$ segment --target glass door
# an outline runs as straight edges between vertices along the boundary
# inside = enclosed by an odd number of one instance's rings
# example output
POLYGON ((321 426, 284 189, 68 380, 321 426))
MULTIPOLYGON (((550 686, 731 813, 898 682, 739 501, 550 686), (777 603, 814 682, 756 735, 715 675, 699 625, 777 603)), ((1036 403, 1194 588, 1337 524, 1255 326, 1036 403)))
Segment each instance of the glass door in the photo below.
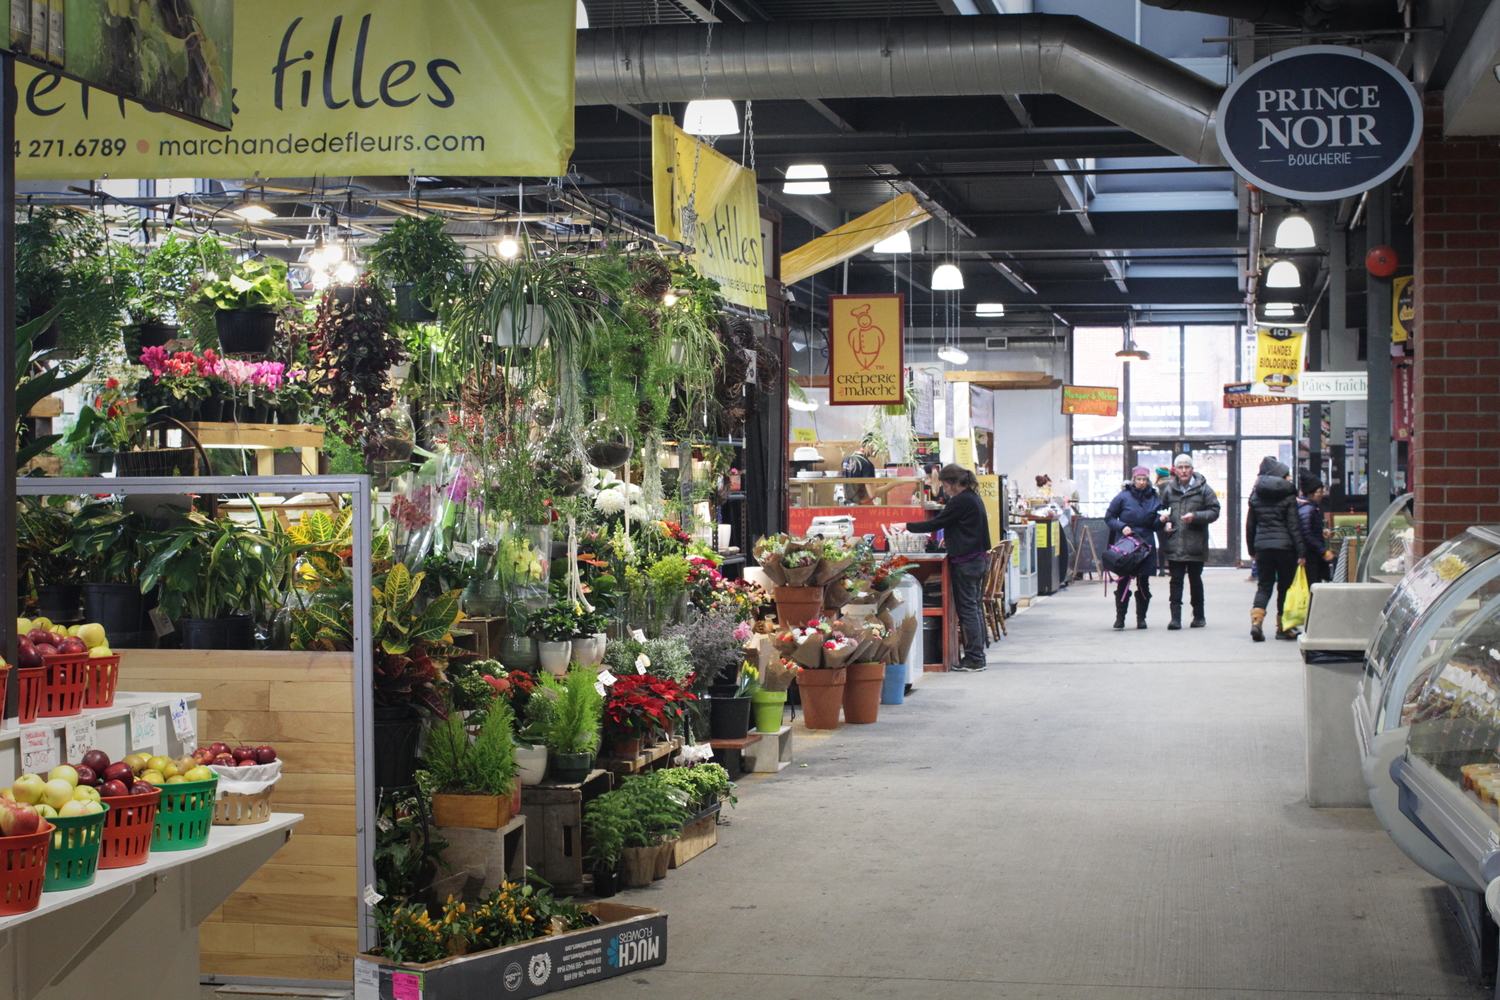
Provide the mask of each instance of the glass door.
POLYGON ((1192 455, 1195 471, 1203 475, 1220 500, 1220 517, 1209 528, 1209 551, 1206 566, 1234 566, 1238 557, 1241 512, 1234 498, 1238 496, 1238 464, 1235 460, 1236 442, 1229 440, 1200 441, 1177 439, 1173 440, 1132 440, 1127 450, 1129 461, 1124 472, 1128 476, 1129 469, 1139 465, 1147 467, 1151 472, 1153 483, 1165 482, 1158 475, 1158 470, 1165 470, 1169 476, 1175 455, 1184 453, 1192 455))

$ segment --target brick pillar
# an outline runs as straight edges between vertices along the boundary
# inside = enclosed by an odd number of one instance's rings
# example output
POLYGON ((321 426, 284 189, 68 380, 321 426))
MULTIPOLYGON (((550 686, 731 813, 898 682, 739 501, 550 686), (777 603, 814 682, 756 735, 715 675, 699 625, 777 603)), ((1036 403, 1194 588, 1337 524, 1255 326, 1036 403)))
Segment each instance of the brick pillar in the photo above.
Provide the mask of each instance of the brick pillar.
MULTIPOLYGON (((1442 93, 1425 94, 1425 135, 1415 155, 1415 423, 1413 467, 1417 551, 1424 554, 1472 524, 1500 524, 1500 136, 1442 136, 1442 93)), ((1386 331, 1369 331, 1371 352, 1384 346, 1386 331)))

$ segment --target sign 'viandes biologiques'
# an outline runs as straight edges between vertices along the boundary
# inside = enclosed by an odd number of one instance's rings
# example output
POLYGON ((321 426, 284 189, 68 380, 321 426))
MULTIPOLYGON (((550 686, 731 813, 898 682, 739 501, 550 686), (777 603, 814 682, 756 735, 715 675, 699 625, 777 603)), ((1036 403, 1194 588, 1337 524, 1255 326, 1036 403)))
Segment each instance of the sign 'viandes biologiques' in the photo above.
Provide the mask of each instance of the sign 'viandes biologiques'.
POLYGON ((1230 85, 1220 102, 1215 123, 1221 152, 1240 177, 1262 189, 1284 197, 1308 200, 1330 200, 1361 193, 1392 177, 1411 157, 1420 138, 1422 122, 1421 100, 1408 80, 1391 64, 1356 49, 1334 46, 1304 46, 1280 52, 1253 65, 1230 85))

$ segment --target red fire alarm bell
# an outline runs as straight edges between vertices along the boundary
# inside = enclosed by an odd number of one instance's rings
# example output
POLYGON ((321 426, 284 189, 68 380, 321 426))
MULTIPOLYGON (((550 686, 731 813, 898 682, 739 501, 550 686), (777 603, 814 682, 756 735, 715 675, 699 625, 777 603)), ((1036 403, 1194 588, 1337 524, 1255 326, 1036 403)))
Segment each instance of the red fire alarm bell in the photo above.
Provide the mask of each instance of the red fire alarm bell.
POLYGON ((1369 273, 1375 277, 1384 278, 1392 276, 1399 266, 1399 259, 1395 250, 1388 246, 1378 246, 1368 252, 1366 258, 1366 266, 1369 273))

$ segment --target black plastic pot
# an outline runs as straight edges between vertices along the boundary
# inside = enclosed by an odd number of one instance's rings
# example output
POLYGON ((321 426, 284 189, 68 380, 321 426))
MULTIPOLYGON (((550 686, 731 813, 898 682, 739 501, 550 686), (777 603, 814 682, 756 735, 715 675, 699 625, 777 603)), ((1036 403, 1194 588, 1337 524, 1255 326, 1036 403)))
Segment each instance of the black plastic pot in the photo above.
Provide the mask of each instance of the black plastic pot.
POLYGON ((423 722, 407 706, 391 707, 375 706, 374 711, 373 739, 374 761, 374 777, 377 788, 389 788, 413 785, 415 780, 416 754, 423 722))
MULTIPOLYGON (((57 348, 60 340, 60 329, 58 323, 55 319, 47 328, 38 333, 33 337, 32 346, 33 351, 51 350, 57 348)), ((22 325, 19 321, 17 325, 22 325)))
POLYGON ((551 758, 551 780, 559 784, 580 784, 586 780, 592 768, 593 758, 592 753, 564 754, 554 753, 551 758))
POLYGON ((197 473, 197 453, 195 449, 190 448, 160 449, 136 452, 118 452, 115 457, 116 475, 122 477, 169 477, 178 476, 191 477, 197 473))
POLYGON ((287 404, 280 407, 277 412, 277 420, 280 425, 295 425, 300 423, 301 419, 301 414, 300 407, 296 404, 287 404))
POLYGON ((233 404, 228 401, 216 398, 209 398, 198 405, 198 419, 204 422, 222 422, 233 418, 226 414, 226 410, 231 410, 233 404))
POLYGON ((596 869, 592 871, 593 881, 593 895, 598 898, 607 898, 616 895, 618 890, 619 874, 617 870, 600 871, 596 869))
POLYGON ((221 350, 225 354, 265 354, 270 350, 276 333, 277 314, 268 310, 248 309, 244 310, 219 310, 215 317, 221 350))
POLYGON ((77 585, 38 585, 38 614, 56 623, 75 623, 83 621, 83 612, 81 588, 77 585))
POLYGON ((241 423, 258 424, 265 424, 269 422, 269 406, 265 401, 259 400, 254 403, 240 403, 237 407, 237 418, 241 423))
POLYGON ((412 283, 400 283, 395 286, 397 320, 407 322, 431 322, 438 318, 437 313, 426 306, 416 294, 416 286, 412 283))
POLYGON ((710 721, 711 739, 743 739, 748 735, 752 702, 749 697, 731 698, 714 698, 710 700, 710 721))
POLYGON ((179 620, 178 625, 184 649, 209 650, 245 650, 254 648, 254 637, 253 624, 249 616, 230 616, 222 618, 204 619, 185 617, 179 620))
POLYGON ((150 321, 125 327, 122 334, 126 355, 130 360, 138 362, 144 349, 152 347, 160 347, 177 338, 179 331, 178 326, 155 321, 150 321))
POLYGON ((151 606, 136 585, 115 583, 86 583, 81 586, 85 621, 101 624, 113 643, 118 635, 151 631, 148 611, 151 606))

